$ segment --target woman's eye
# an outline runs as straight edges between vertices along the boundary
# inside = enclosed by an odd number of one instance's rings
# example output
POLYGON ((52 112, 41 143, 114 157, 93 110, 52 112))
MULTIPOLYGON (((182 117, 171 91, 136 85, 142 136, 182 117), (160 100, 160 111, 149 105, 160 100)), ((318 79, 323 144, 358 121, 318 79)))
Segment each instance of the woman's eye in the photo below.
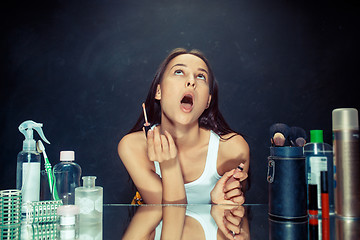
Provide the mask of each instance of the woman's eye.
POLYGON ((176 75, 183 75, 183 71, 181 70, 177 70, 173 73, 176 75))
POLYGON ((197 77, 197 78, 202 80, 206 80, 206 78, 203 74, 199 74, 197 77))

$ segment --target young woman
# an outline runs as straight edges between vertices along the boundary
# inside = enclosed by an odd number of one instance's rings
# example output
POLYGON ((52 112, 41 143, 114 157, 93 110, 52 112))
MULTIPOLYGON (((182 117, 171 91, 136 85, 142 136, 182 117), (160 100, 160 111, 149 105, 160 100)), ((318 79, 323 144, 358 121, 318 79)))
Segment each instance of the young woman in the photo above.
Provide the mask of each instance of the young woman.
POLYGON ((243 204, 245 200, 241 183, 246 179, 249 166, 249 149, 248 145, 242 136, 231 130, 218 109, 218 87, 211 68, 203 54, 196 50, 174 49, 160 66, 151 85, 145 104, 149 122, 154 125, 145 137, 143 129, 144 119, 142 113, 135 125, 127 135, 123 137, 118 146, 118 153, 145 203, 192 203, 243 204))

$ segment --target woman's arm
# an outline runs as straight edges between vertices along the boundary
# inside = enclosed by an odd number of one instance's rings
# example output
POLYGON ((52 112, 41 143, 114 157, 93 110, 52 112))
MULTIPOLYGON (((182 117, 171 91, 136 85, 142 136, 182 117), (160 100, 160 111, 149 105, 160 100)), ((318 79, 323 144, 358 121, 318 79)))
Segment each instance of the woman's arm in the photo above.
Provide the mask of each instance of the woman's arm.
MULTIPOLYGON (((244 194, 242 189, 245 189, 245 181, 248 177, 247 172, 248 172, 250 159, 249 147, 247 143, 242 136, 236 134, 235 136, 227 140, 220 142, 217 167, 219 174, 223 176, 218 182, 211 193, 212 202, 220 204, 220 203, 229 204, 229 203, 242 204, 245 202, 244 194), (242 171, 237 167, 241 165, 242 171)), ((224 136, 225 138, 228 136, 224 136)))
POLYGON ((186 196, 183 178, 180 166, 177 156, 177 150, 174 141, 169 133, 161 134, 158 127, 153 130, 149 130, 147 140, 142 132, 137 132, 126 135, 120 142, 118 146, 118 153, 133 181, 140 193, 145 203, 152 203, 156 204, 165 203, 186 203, 186 196), (162 179, 156 174, 153 162, 157 160, 160 164, 162 179))
POLYGON ((162 180, 162 203, 182 204, 187 203, 183 177, 180 164, 178 158, 177 149, 172 137, 166 130, 164 135, 160 133, 158 126, 155 129, 148 132, 147 140, 148 152, 148 157, 151 162, 158 161, 160 165, 162 180))
POLYGON ((158 206, 153 206, 139 207, 127 228, 125 233, 122 239, 124 240, 143 239, 152 239, 150 238, 154 233, 155 229, 161 220, 162 216, 162 206, 156 205, 158 206))
POLYGON ((182 239, 183 231, 185 222, 186 212, 186 206, 184 205, 172 205, 168 206, 164 206, 163 209, 163 222, 161 235, 161 239, 182 239))
POLYGON ((122 138, 118 145, 118 153, 121 159, 131 178, 136 186, 142 197, 145 203, 152 204, 162 204, 162 183, 160 178, 155 172, 155 168, 153 163, 148 160, 147 153, 147 145, 145 136, 143 132, 135 132, 127 135, 122 138))

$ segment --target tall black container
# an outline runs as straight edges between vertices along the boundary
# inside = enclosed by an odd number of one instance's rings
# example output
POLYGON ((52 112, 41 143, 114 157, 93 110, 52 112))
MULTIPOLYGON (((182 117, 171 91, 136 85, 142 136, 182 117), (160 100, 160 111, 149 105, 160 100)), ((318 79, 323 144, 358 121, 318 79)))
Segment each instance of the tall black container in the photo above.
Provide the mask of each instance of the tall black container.
POLYGON ((307 220, 301 221, 280 221, 272 220, 270 217, 269 222, 269 240, 302 240, 307 239, 308 233, 308 222, 307 220))
POLYGON ((307 219, 307 197, 306 184, 305 163, 305 159, 302 147, 270 147, 270 155, 268 158, 268 171, 267 176, 269 200, 269 209, 268 213, 270 218, 280 221, 282 220, 291 221, 303 221, 307 219))

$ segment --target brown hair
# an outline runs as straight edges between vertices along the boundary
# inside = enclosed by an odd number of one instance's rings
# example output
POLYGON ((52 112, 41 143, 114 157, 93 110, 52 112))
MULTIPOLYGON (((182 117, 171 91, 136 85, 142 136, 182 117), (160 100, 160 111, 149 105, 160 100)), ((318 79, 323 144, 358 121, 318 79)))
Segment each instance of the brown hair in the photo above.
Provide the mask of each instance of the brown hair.
MULTIPOLYGON (((155 97, 157 86, 161 81, 166 68, 169 62, 176 57, 183 54, 191 54, 196 56, 202 59, 205 63, 209 71, 208 75, 209 77, 209 91, 212 96, 211 101, 209 106, 202 114, 199 118, 199 126, 206 129, 213 131, 221 137, 226 134, 231 133, 238 134, 231 129, 220 112, 218 106, 218 85, 213 73, 212 69, 208 61, 204 55, 200 51, 196 50, 188 50, 181 48, 177 48, 172 50, 165 60, 161 63, 156 73, 149 90, 145 103, 148 120, 151 124, 161 124, 161 108, 160 101, 156 100, 155 97)), ((144 119, 142 111, 137 121, 129 133, 142 130, 144 119)))

